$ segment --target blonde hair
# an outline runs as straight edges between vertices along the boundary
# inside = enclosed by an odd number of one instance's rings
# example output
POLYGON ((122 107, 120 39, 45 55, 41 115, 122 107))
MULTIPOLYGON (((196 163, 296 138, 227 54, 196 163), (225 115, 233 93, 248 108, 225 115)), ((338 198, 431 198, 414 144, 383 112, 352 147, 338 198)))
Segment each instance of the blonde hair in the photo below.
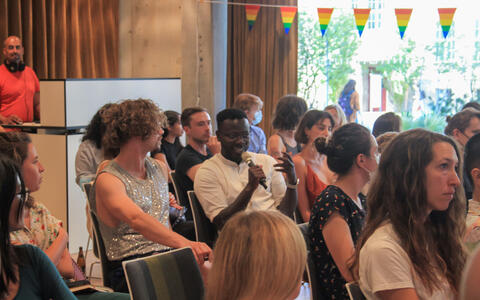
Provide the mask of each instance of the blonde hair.
POLYGON ((257 95, 246 93, 242 93, 237 96, 234 102, 234 103, 233 107, 239 109, 243 111, 248 111, 255 105, 257 105, 260 110, 263 108, 263 101, 257 95))
POLYGON ((324 108, 324 111, 333 110, 335 110, 337 113, 338 118, 339 122, 338 127, 342 126, 348 123, 346 116, 342 108, 337 104, 331 104, 333 105, 329 105, 324 108))
POLYGON ((306 247, 304 239, 300 231, 292 220, 277 211, 257 211, 248 213, 242 212, 237 214, 228 221, 221 232, 215 247, 213 265, 208 278, 207 300, 268 299, 284 299, 293 294, 299 286, 304 272, 306 261, 306 247))

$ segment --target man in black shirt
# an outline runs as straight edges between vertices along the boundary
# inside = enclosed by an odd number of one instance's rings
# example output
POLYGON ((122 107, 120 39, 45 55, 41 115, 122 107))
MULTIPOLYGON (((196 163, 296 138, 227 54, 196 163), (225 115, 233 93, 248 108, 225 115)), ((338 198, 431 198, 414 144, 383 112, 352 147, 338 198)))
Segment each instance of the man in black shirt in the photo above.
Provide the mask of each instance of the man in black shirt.
POLYGON ((212 131, 210 117, 208 113, 204 108, 198 107, 186 108, 182 113, 181 118, 181 122, 187 138, 187 145, 177 156, 175 173, 178 180, 178 184, 180 188, 178 192, 183 194, 183 196, 179 195, 181 204, 188 207, 186 218, 192 220, 191 209, 187 199, 187 191, 193 190, 193 183, 196 173, 202 162, 208 159, 220 151, 220 144, 216 139, 216 137, 211 135, 212 131), (181 201, 182 198, 187 201, 181 201))

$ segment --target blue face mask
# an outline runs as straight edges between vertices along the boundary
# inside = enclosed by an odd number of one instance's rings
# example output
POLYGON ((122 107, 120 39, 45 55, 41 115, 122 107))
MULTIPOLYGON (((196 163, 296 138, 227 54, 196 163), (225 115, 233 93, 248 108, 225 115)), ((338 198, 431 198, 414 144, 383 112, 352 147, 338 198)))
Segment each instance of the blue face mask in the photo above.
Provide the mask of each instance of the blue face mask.
POLYGON ((252 125, 256 125, 260 123, 262 120, 262 111, 260 110, 255 113, 254 118, 252 121, 252 125))

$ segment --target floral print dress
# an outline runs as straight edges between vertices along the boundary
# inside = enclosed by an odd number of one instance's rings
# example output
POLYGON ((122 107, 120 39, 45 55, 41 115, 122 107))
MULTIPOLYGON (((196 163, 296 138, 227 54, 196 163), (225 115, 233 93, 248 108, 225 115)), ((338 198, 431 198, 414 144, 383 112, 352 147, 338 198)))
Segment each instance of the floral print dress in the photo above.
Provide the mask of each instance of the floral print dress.
MULTIPOLYGON (((310 250, 316 267, 317 274, 315 274, 320 285, 320 288, 325 299, 349 299, 345 286, 346 282, 343 278, 332 257, 326 245, 322 232, 323 227, 333 213, 338 213, 345 220, 349 227, 354 245, 361 232, 365 216, 365 211, 359 208, 355 202, 337 186, 329 185, 320 195, 317 199, 313 207, 309 225, 310 250)), ((359 195, 363 208, 365 208, 365 196, 359 195)))
POLYGON ((43 250, 48 249, 53 242, 58 236, 60 227, 62 227, 62 223, 59 219, 55 218, 43 204, 34 201, 33 207, 30 210, 30 228, 25 227, 15 231, 10 234, 10 237, 13 244, 29 244, 34 245, 43 250))

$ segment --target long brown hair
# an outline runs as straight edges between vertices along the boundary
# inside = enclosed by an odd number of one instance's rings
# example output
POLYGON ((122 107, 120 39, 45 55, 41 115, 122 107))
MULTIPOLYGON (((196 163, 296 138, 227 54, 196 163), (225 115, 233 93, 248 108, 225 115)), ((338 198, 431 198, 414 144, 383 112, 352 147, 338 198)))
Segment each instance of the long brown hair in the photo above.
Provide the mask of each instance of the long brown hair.
POLYGON ((355 255, 351 269, 354 275, 358 280, 358 266, 360 250, 371 235, 386 221, 390 222, 398 237, 403 248, 409 256, 416 274, 420 278, 427 289, 431 292, 441 286, 438 275, 446 279, 453 290, 457 290, 466 257, 461 239, 465 230, 464 214, 465 210, 465 198, 462 184, 456 189, 454 197, 446 211, 432 211, 426 218, 427 204, 427 192, 425 184, 426 175, 425 170, 427 166, 433 159, 433 145, 440 142, 449 143, 454 148, 459 160, 459 168, 456 173, 461 179, 461 157, 454 141, 449 137, 421 129, 413 129, 400 134, 391 142, 382 155, 377 174, 370 188, 367 199, 367 215, 365 227, 357 243, 355 255))

